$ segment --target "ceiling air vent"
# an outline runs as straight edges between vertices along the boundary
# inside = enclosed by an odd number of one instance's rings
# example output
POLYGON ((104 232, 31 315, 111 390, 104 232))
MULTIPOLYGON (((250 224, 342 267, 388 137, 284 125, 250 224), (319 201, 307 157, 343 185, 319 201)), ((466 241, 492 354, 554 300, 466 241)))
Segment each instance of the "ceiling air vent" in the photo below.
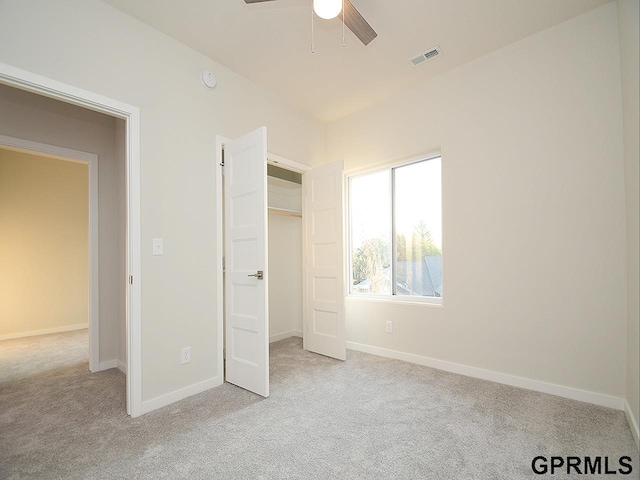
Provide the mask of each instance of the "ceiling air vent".
POLYGON ((439 46, 435 46, 429 50, 411 58, 409 60, 414 66, 418 65, 442 54, 441 48, 439 46))

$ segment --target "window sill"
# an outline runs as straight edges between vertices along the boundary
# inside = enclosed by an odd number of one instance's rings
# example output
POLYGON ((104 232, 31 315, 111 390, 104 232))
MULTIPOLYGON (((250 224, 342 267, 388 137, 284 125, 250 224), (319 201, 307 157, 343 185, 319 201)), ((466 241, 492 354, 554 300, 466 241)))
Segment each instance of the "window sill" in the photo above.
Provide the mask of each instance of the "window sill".
POLYGON ((392 295, 377 295, 355 294, 348 294, 347 299, 351 300, 390 303, 409 305, 416 305, 443 308, 443 304, 442 297, 416 297, 392 295))

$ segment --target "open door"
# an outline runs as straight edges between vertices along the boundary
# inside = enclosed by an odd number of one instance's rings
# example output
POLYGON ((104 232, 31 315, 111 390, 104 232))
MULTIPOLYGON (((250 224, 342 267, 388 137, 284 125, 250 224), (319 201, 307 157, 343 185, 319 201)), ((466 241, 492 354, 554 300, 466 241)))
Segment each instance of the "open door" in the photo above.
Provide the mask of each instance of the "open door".
POLYGON ((305 275, 304 348, 310 351, 342 360, 346 359, 344 296, 343 225, 343 162, 339 161, 305 172, 303 181, 306 263, 305 275))
POLYGON ((269 396, 269 363, 267 238, 267 195, 266 184, 267 147, 266 126, 226 144, 224 148, 225 236, 226 273, 225 277, 226 303, 226 381, 265 397, 269 396))

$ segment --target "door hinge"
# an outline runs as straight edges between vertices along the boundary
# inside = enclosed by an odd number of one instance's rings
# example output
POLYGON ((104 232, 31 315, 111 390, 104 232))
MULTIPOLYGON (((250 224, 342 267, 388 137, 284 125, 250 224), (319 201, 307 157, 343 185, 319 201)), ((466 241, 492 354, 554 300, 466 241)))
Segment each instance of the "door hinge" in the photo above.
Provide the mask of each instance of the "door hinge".
POLYGON ((134 282, 133 275, 129 275, 129 284, 132 285, 133 285, 134 282))

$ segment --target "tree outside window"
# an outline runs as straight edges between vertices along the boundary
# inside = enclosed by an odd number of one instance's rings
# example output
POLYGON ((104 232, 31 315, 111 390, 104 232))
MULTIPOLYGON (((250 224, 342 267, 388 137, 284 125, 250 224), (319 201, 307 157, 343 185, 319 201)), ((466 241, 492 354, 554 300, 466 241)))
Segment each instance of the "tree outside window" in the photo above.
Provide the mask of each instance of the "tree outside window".
POLYGON ((392 168, 350 179, 351 267, 351 293, 356 294, 442 297, 441 161, 440 157, 392 168))

